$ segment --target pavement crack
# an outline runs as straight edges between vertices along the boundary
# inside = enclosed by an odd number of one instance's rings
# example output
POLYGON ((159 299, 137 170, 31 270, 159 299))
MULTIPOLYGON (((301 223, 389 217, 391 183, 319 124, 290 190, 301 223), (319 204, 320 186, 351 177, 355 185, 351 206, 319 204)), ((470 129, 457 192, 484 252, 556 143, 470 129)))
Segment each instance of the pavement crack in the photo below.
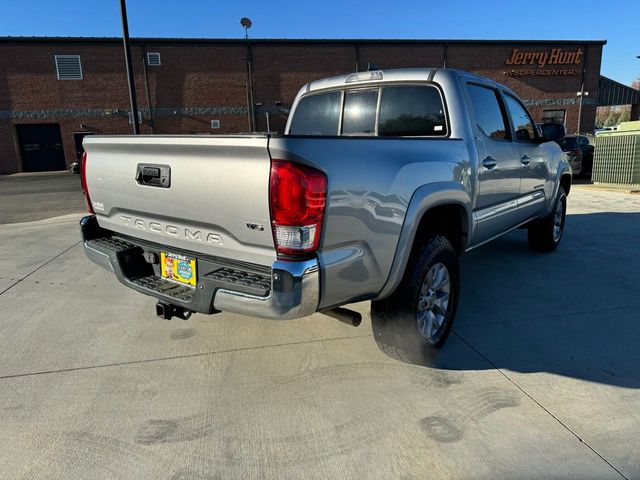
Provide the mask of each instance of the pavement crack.
POLYGON ((7 375, 1 375, 0 380, 24 377, 89 370, 113 367, 143 364, 164 361, 210 356, 229 353, 256 350, 298 345, 363 338, 372 336, 372 334, 362 334, 364 335, 346 336, 312 340, 308 340, 260 346, 253 346, 189 354, 129 361, 69 368, 7 375))
POLYGON ((58 258, 82 242, 78 241, 60 253, 45 262, 23 277, 19 279, 14 283, 2 291, 0 293, 2 295, 42 268, 58 258))
POLYGON ((453 334, 481 357, 527 397, 576 438, 579 442, 583 444, 619 475, 625 480, 630 480, 625 475, 593 447, 575 432, 565 423, 537 400, 492 361, 458 333, 452 329, 453 334))

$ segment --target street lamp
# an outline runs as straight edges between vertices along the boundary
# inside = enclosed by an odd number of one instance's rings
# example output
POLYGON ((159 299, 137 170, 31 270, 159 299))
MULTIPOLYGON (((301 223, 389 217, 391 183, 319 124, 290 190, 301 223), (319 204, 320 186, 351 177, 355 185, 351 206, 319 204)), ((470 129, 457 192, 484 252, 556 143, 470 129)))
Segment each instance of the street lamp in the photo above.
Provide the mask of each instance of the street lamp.
POLYGON ((252 70, 251 52, 248 35, 248 30, 252 25, 252 21, 246 17, 240 19, 240 23, 245 30, 245 36, 247 51, 246 63, 247 65, 247 93, 248 115, 249 132, 255 131, 255 121, 254 102, 253 93, 252 70))

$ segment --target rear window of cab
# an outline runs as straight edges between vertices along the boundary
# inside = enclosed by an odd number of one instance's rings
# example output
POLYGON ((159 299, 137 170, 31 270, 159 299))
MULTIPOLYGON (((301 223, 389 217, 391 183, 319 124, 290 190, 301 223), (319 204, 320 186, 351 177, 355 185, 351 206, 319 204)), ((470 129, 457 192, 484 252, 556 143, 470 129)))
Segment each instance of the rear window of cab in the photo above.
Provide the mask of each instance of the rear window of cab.
POLYGON ((448 135, 444 104, 439 90, 435 86, 415 85, 390 85, 392 86, 323 92, 302 97, 298 103, 290 126, 289 135, 328 135, 397 137, 402 136, 429 136, 442 137, 448 135))

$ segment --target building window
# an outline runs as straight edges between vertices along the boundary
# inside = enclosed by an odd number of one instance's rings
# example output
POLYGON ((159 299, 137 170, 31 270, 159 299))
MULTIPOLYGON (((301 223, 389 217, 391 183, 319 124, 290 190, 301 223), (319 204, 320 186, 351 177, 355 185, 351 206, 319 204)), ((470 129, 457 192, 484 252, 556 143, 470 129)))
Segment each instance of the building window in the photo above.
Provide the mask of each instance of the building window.
POLYGON ((564 124, 565 120, 566 110, 544 110, 542 117, 542 123, 560 123, 564 124))
POLYGON ((156 52, 151 52, 147 53, 147 64, 150 66, 160 66, 161 64, 160 53, 156 52))
MULTIPOLYGON (((143 116, 141 111, 138 111, 137 114, 138 120, 138 124, 142 124, 143 122, 143 116)), ((133 124, 133 116, 131 111, 129 111, 128 114, 128 120, 129 124, 133 124)))
POLYGON ((57 76, 57 80, 83 80, 83 74, 82 67, 79 55, 55 55, 55 61, 57 76))

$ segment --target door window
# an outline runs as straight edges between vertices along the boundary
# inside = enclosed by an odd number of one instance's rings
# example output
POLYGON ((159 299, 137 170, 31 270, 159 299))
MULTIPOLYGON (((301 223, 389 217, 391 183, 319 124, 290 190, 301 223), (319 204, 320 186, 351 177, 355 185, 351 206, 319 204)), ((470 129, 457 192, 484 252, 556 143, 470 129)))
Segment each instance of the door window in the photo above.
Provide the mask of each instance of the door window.
POLYGON ((508 94, 504 96, 507 109, 512 120, 515 132, 515 139, 519 141, 531 141, 535 140, 535 128, 534 123, 523 105, 513 97, 508 94))
POLYGON ((467 87, 472 104, 478 129, 488 137, 494 140, 509 140, 509 134, 503 113, 499 103, 496 91, 490 88, 469 83, 467 87))

